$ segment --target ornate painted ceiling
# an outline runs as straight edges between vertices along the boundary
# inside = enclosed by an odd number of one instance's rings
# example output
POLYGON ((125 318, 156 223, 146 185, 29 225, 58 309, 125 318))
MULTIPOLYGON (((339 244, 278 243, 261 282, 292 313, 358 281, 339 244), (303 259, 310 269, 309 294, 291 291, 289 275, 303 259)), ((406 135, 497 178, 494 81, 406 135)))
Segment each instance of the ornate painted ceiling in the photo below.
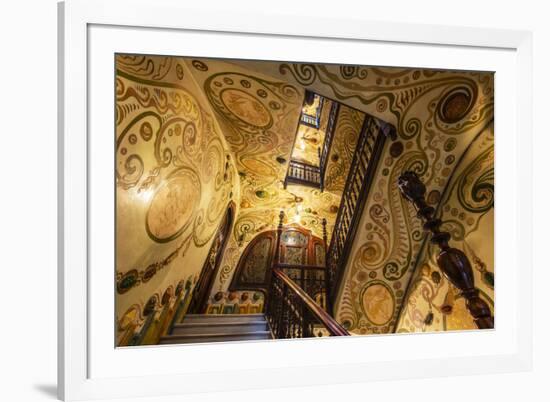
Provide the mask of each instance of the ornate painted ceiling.
MULTIPOLYGON (((322 218, 327 219, 327 228, 330 237, 339 206, 341 193, 327 191, 321 192, 317 189, 291 184, 284 190, 283 183, 293 149, 304 97, 304 89, 299 85, 288 85, 285 80, 275 79, 261 73, 253 73, 247 68, 219 60, 195 60, 189 63, 195 80, 204 91, 218 119, 221 128, 234 154, 240 179, 240 200, 236 223, 222 262, 219 284, 214 290, 225 290, 242 252, 250 240, 260 232, 275 229, 278 223, 278 214, 282 209, 285 213, 285 223, 298 223, 322 238, 322 218)), ((327 113, 322 113, 321 128, 326 127, 327 113)), ((310 144, 308 149, 317 156, 317 148, 310 144)))
MULTIPOLYGON (((279 210, 285 210, 285 222, 298 222, 318 236, 322 236, 321 220, 326 217, 331 234, 349 166, 365 112, 397 126, 398 140, 387 143, 369 195, 346 271, 337 309, 337 318, 355 333, 386 333, 394 330, 405 300, 410 300, 407 290, 423 254, 424 235, 412 209, 401 197, 396 186, 397 177, 404 169, 416 170, 429 189, 429 202, 438 206, 468 147, 493 119, 493 76, 489 73, 436 71, 405 68, 384 68, 247 61, 230 61, 169 57, 132 57, 117 57, 117 219, 122 219, 117 227, 117 274, 120 278, 136 269, 141 282, 139 299, 130 296, 134 290, 127 291, 117 311, 123 311, 137 301, 142 306, 148 295, 174 285, 182 276, 195 275, 200 267, 189 267, 190 258, 204 258, 214 231, 229 200, 236 202, 236 220, 213 292, 226 290, 242 251, 256 234, 277 227, 279 210), (342 104, 327 168, 325 191, 294 185, 282 188, 295 139, 305 88, 342 104), (153 280, 145 283, 147 268, 158 263, 153 280), (183 269, 172 269, 180 257, 183 269), (180 185, 191 191, 177 191, 180 185)), ((492 189, 492 176, 477 177, 490 167, 474 169, 461 188, 476 184, 466 196, 478 203, 480 182, 483 196, 492 189)), ((456 213, 466 232, 477 227, 477 217, 467 210, 456 213)), ((477 248, 483 247, 474 243, 473 254, 493 255, 477 248)), ((409 320, 401 325, 409 331, 417 327, 409 320)), ((457 210, 458 197, 445 206, 457 210)), ((327 127, 325 114, 320 126, 327 127)))
MULTIPOLYGON (((167 286, 175 287, 178 279, 197 275, 214 233, 230 200, 236 204, 236 221, 221 266, 219 278, 213 292, 226 289, 239 257, 250 240, 259 232, 277 228, 279 210, 285 211, 285 223, 297 223, 322 237, 322 219, 327 218, 329 234, 336 218, 341 194, 295 185, 282 188, 295 139, 304 97, 303 88, 226 62, 173 57, 121 56, 117 58, 116 96, 117 128, 117 285, 120 291, 117 297, 117 310, 120 316, 136 301, 142 306, 153 292, 161 295, 167 286)), ((326 113, 320 119, 326 127, 326 113)))
MULTIPOLYGON (((450 181, 458 174, 456 170, 466 151, 477 137, 493 120, 493 73, 445 71, 420 69, 254 62, 240 62, 251 69, 305 88, 363 111, 395 125, 398 136, 397 141, 387 143, 362 216, 357 237, 351 252, 338 301, 336 319, 357 334, 393 332, 406 297, 412 274, 423 261, 419 256, 425 239, 420 222, 412 208, 401 196, 396 185, 397 177, 405 170, 415 170, 429 189, 428 202, 437 207, 450 181)), ((462 181, 460 193, 470 198, 470 203, 488 202, 488 208, 492 208, 493 176, 493 161, 491 157, 484 168, 474 168, 468 180, 462 181)), ((478 227, 479 215, 458 206, 456 200, 445 206, 456 212, 452 220, 460 223, 466 232, 478 227)), ((493 241, 480 241, 470 245, 471 253, 482 255, 492 262, 493 241)), ((490 223, 486 231, 492 233, 493 228, 490 223)), ((418 327, 409 324, 408 331, 418 327)), ((493 298, 490 291, 487 298, 493 298)))

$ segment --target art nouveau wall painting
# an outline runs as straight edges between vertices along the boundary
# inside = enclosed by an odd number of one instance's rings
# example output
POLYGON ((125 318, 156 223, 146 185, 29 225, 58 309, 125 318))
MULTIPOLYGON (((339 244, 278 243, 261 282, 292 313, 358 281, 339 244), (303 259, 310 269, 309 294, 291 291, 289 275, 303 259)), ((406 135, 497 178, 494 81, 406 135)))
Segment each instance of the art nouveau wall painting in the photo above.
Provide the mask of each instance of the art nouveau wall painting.
POLYGON ((116 183, 116 346, 127 346, 448 331, 494 328, 494 76, 492 72, 203 58, 120 53, 116 55, 114 101, 116 125, 113 135, 116 183))

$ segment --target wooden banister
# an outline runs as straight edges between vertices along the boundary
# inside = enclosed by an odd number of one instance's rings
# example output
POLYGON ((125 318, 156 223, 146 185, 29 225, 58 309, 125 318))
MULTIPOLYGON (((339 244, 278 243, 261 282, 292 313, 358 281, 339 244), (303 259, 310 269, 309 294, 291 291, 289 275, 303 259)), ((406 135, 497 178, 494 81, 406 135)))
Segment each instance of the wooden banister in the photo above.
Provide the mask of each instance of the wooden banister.
POLYGON ((282 338, 308 337, 313 336, 313 324, 317 323, 324 327, 331 336, 350 336, 349 332, 344 328, 320 306, 299 286, 282 271, 278 268, 273 268, 272 289, 270 296, 273 298, 266 315, 276 337, 282 338))
POLYGON ((327 307, 326 278, 327 278, 325 266, 294 264, 279 263, 273 267, 278 268, 300 287, 301 289, 318 303, 320 307, 328 311, 327 307))
POLYGON ((417 217, 424 220, 423 230, 432 234, 431 242, 440 248, 437 260, 438 265, 445 277, 459 290, 466 301, 466 305, 479 329, 489 329, 494 328, 494 318, 488 305, 479 295, 479 290, 475 287, 473 271, 468 258, 461 250, 451 247, 448 243, 451 237, 450 233, 439 229, 443 221, 435 217, 435 209, 427 204, 425 198, 426 188, 416 173, 412 171, 405 171, 398 179, 398 186, 403 196, 413 204, 417 212, 417 217))

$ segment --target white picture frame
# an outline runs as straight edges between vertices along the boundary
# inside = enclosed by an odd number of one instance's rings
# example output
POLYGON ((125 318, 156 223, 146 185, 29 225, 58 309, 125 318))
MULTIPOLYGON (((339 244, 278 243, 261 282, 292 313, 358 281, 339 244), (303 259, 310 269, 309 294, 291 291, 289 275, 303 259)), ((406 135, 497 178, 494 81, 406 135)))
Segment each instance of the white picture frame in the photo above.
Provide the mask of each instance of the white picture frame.
POLYGON ((530 370, 532 362, 531 274, 532 270, 531 153, 532 37, 530 32, 366 21, 362 20, 324 20, 297 15, 214 14, 205 7, 189 9, 179 0, 138 1, 120 0, 70 0, 59 4, 59 323, 58 393, 63 400, 158 396, 182 393, 222 391, 283 386, 291 386, 530 370), (496 221, 497 233, 496 258, 499 275, 495 330, 437 334, 354 337, 343 339, 237 343, 233 344, 117 349, 103 339, 112 338, 113 328, 110 299, 93 296, 99 294, 112 295, 113 283, 101 281, 92 267, 108 255, 104 255, 94 239, 94 233, 108 231, 113 212, 97 206, 98 193, 94 184, 94 176, 109 173, 110 165, 103 168, 94 162, 113 151, 93 134, 103 127, 111 127, 108 116, 94 106, 112 92, 113 86, 100 85, 109 82, 110 56, 122 51, 212 57, 351 62, 358 64, 398 65, 495 71, 495 103, 497 199, 496 221), (212 367, 212 359, 248 361, 246 357, 263 357, 248 363, 212 367), (310 54, 297 53, 299 41, 307 41, 310 54), (173 363, 181 358, 193 363, 191 368, 173 363), (366 63, 363 52, 372 51, 371 63, 366 63), (332 52, 319 52, 320 46, 332 52), (504 184, 499 177, 510 178, 504 184), (499 236, 505 230, 510 236, 499 236), (299 23, 307 17, 308 24, 299 23))

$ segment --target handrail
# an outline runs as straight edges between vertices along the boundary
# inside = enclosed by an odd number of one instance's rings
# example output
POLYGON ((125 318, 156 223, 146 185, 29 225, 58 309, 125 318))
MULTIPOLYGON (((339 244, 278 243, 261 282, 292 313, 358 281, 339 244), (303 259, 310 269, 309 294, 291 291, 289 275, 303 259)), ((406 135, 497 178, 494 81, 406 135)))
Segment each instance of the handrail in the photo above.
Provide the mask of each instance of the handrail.
POLYGON ((326 266, 307 265, 297 264, 278 263, 273 267, 278 268, 300 287, 303 291, 315 300, 319 304, 321 308, 326 309, 327 305, 326 294, 327 296, 327 281, 326 266))
MULTIPOLYGON (((279 301, 283 306, 282 310, 277 312, 280 314, 274 314, 274 306, 270 306, 267 316, 271 324, 277 319, 285 320, 289 313, 288 309, 293 313, 301 314, 301 329, 307 328, 311 323, 306 321, 304 312, 300 311, 300 307, 295 304, 301 304, 316 321, 325 327, 331 336, 350 336, 349 332, 344 328, 324 310, 303 290, 283 272, 278 268, 272 268, 273 278, 281 281, 285 288, 283 291, 283 298, 279 301), (289 290, 294 297, 298 298, 298 303, 294 303, 292 297, 285 299, 285 295, 289 290)), ((303 330, 298 333, 303 337, 312 336, 309 330, 303 330)), ((277 331, 284 335, 286 331, 277 331)), ((272 303, 277 303, 277 300, 272 300, 272 303)))

